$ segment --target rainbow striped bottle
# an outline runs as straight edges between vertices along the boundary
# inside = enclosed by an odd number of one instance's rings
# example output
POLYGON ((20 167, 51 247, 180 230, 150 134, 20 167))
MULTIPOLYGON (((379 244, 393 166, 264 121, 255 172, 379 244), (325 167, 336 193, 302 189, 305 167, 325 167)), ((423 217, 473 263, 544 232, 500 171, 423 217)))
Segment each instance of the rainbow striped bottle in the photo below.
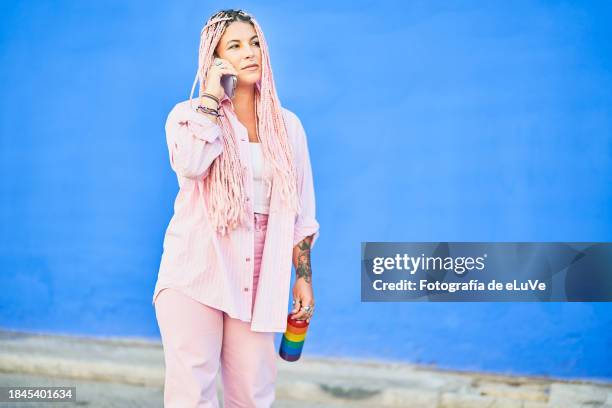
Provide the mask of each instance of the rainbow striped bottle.
POLYGON ((307 331, 309 324, 306 320, 297 320, 291 317, 293 315, 289 314, 287 318, 287 329, 283 336, 280 346, 279 353, 280 357, 287 361, 292 362, 297 360, 300 358, 307 331))

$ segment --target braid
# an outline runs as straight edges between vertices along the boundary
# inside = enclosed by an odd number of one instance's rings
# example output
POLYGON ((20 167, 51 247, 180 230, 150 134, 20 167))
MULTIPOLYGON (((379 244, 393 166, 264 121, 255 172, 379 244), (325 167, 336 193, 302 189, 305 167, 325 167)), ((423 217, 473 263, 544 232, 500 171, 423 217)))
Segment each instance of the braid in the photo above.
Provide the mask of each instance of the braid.
MULTIPOLYGON (((258 132, 262 145, 265 162, 264 178, 268 186, 267 197, 271 197, 272 182, 278 184, 282 201, 286 207, 299 214, 301 210, 297 192, 297 180, 293 160, 293 155, 276 90, 269 58, 267 43, 259 25, 253 17, 240 10, 222 10, 211 16, 201 32, 198 64, 198 68, 189 99, 193 110, 192 98, 196 83, 200 82, 199 95, 201 96, 204 90, 203 82, 214 59, 214 51, 227 26, 235 21, 246 21, 252 24, 259 38, 261 52, 262 72, 260 91, 256 91, 255 100, 258 124, 258 132)), ((245 182, 247 173, 243 169, 238 149, 239 145, 235 132, 225 113, 225 107, 219 106, 224 115, 219 118, 223 136, 223 151, 212 163, 204 184, 208 199, 208 211, 211 223, 216 231, 226 234, 229 229, 234 229, 247 219, 245 182)))

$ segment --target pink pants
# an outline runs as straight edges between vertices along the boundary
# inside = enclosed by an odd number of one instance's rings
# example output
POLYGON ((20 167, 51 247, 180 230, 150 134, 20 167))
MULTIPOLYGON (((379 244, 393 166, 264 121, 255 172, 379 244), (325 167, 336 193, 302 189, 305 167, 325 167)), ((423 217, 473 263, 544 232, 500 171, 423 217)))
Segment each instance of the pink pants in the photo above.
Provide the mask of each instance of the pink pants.
MULTIPOLYGON (((225 312, 200 303, 172 288, 166 288, 159 293, 155 303, 155 309, 164 349, 165 367, 164 405, 166 408, 219 407, 216 390, 216 381, 217 371, 221 368, 223 387, 223 408, 244 407, 270 407, 275 399, 275 382, 277 373, 274 332, 251 332, 250 323, 231 318, 225 312)), ((254 303, 267 225, 267 215, 255 213, 255 228, 253 302, 254 303)))

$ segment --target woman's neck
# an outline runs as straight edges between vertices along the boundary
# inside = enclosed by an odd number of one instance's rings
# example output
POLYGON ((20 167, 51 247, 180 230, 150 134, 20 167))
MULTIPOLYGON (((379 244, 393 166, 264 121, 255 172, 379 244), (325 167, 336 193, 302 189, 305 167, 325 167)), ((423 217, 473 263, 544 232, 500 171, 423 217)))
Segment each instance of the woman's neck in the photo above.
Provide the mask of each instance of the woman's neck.
POLYGON ((255 104, 255 85, 248 85, 250 86, 240 87, 236 88, 234 97, 232 98, 232 102, 234 106, 234 111, 242 113, 247 113, 254 112, 255 104))

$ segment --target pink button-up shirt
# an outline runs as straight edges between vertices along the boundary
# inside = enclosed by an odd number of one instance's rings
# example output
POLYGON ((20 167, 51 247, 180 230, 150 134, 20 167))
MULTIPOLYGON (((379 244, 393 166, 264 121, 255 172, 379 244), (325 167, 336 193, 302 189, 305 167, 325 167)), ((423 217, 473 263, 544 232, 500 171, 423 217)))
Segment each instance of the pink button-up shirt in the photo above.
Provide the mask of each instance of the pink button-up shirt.
MULTIPOLYGON (((250 221, 248 225, 242 225, 224 236, 214 232, 207 216, 207 199, 203 186, 203 180, 208 174, 209 166, 223 150, 221 127, 190 107, 190 101, 186 100, 175 105, 168 116, 165 127, 171 167, 177 174, 179 189, 174 205, 174 213, 166 230, 159 272, 153 296, 153 304, 161 289, 171 287, 209 306, 226 312, 230 317, 251 323, 251 330, 263 332, 285 332, 288 309, 293 247, 305 237, 313 235, 312 248, 319 235, 319 224, 315 217, 315 199, 312 173, 306 135, 299 118, 289 110, 282 108, 289 139, 292 146, 298 179, 298 188, 302 210, 300 216, 281 205, 280 193, 273 183, 265 244, 263 252, 255 304, 251 311, 254 264, 253 191, 252 177, 248 177, 245 186, 249 205, 250 221)), ((239 142, 239 155, 248 172, 252 176, 252 168, 248 132, 234 114, 232 101, 226 95, 221 102, 230 108, 225 111, 239 142)), ((199 102, 198 98, 193 101, 195 108, 199 102)))

